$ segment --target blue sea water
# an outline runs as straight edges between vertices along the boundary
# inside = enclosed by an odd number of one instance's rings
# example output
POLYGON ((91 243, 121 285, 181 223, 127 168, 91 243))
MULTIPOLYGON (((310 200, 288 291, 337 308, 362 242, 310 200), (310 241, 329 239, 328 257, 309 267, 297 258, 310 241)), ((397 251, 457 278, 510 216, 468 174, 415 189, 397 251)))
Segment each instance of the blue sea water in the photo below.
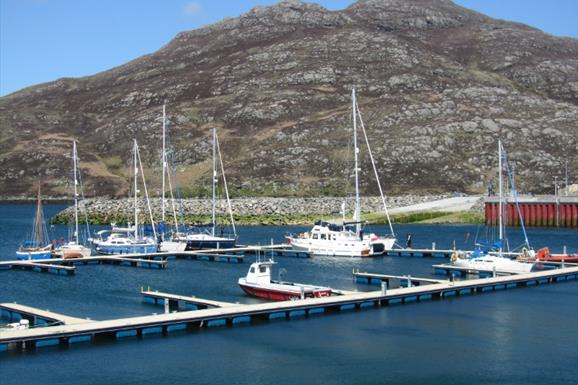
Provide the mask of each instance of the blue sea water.
MULTIPOLYGON (((280 320, 230 328, 217 328, 101 343, 45 348, 32 351, 0 353, 0 384, 414 384, 578 384, 578 285, 576 281, 426 302, 317 316, 306 319, 280 320)), ((78 266, 75 276, 62 276, 22 271, 0 271, 0 302, 16 302, 73 316, 100 320, 160 313, 163 308, 143 303, 139 291, 142 287, 179 294, 240 303, 259 302, 246 296, 236 284, 238 277, 245 275, 250 263, 237 264, 179 260, 171 260, 165 271, 115 266, 78 266)), ((376 290, 377 286, 356 284, 351 278, 352 269, 390 274, 407 274, 424 277, 433 276, 432 264, 442 262, 437 259, 413 257, 351 258, 318 257, 307 259, 278 257, 276 269, 283 269, 283 279, 325 285, 348 290, 376 290)), ((475 235, 484 232, 478 226, 400 225, 395 228, 402 240, 411 233, 414 248, 424 247, 451 248, 471 249, 475 235)), ((15 249, 30 230, 35 206, 0 204, 0 260, 13 259, 15 249)), ((554 252, 561 252, 565 245, 569 252, 578 252, 578 230, 531 228, 528 235, 535 249, 546 245, 554 252)), ((242 244, 282 243, 285 233, 305 231, 307 227, 239 227, 242 244)), ((54 226, 49 229, 55 240, 66 236, 68 226, 54 226)), ((517 229, 508 229, 511 245, 522 244, 522 238, 517 229)), ((46 205, 45 211, 47 218, 62 209, 62 205, 46 205)), ((385 233, 385 226, 371 229, 385 233)))

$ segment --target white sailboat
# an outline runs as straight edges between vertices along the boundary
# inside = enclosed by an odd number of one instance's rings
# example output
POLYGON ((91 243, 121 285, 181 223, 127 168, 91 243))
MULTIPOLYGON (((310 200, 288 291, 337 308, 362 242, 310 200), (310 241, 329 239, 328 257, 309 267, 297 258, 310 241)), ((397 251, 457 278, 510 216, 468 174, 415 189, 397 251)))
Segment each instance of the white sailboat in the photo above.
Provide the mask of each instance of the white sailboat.
POLYGON ((195 231, 191 231, 184 233, 175 233, 171 241, 179 243, 185 243, 185 250, 207 249, 232 248, 236 246, 237 236, 227 185, 216 129, 213 129, 213 143, 212 166, 212 220, 210 224, 199 227, 195 231), (216 200, 218 176, 217 167, 217 160, 220 165, 220 169, 223 180, 223 184, 225 193, 230 222, 233 234, 225 234, 221 229, 221 233, 217 234, 216 200))
POLYGON ((17 259, 21 260, 42 259, 46 259, 51 258, 51 253, 53 246, 48 240, 48 235, 43 213, 41 195, 40 183, 38 187, 36 213, 33 225, 31 237, 27 241, 23 242, 16 252, 17 259))
POLYGON ((102 230, 97 233, 98 238, 93 239, 93 244, 97 253, 110 255, 132 253, 147 253, 156 252, 158 248, 156 241, 156 232, 149 199, 137 142, 135 138, 133 148, 134 182, 134 223, 133 227, 123 228, 116 227, 113 223, 111 230, 102 230), (139 230, 138 201, 138 176, 139 170, 141 174, 151 225, 152 223, 153 238, 145 237, 139 230))
POLYGON ((162 203, 161 208, 161 220, 160 233, 161 241, 159 247, 160 251, 165 252, 175 252, 184 251, 186 248, 186 242, 182 242, 174 239, 167 234, 166 223, 166 182, 168 181, 173 218, 173 235, 179 234, 179 225, 176 212, 175 201, 170 175, 168 171, 168 167, 166 143, 166 106, 163 104, 162 119, 162 152, 161 156, 162 170, 162 195, 161 199, 162 203))
POLYGON ((81 244, 79 240, 78 199, 79 194, 78 189, 80 177, 78 167, 78 156, 77 152, 76 141, 73 141, 73 151, 72 155, 73 159, 73 173, 74 195, 74 230, 72 235, 68 241, 55 249, 53 253, 56 256, 66 259, 87 257, 91 255, 91 249, 81 244))
POLYGON ((372 256, 379 255, 392 248, 396 240, 389 216, 374 160, 370 149, 369 142, 356 101, 355 88, 352 93, 353 131, 355 189, 355 208, 352 220, 345 221, 345 205, 342 205, 343 220, 339 222, 317 221, 309 232, 302 233, 298 236, 290 236, 286 238, 294 250, 307 251, 315 255, 344 256, 372 256), (359 114, 360 121, 371 161, 391 233, 387 236, 379 236, 373 233, 365 234, 362 228, 361 209, 359 191, 359 172, 358 159, 359 149, 357 143, 357 118, 359 114))
MULTIPOLYGON (((499 159, 498 163, 499 191, 499 224, 499 238, 497 243, 498 251, 497 255, 479 250, 475 250, 473 254, 468 255, 464 258, 460 258, 456 255, 453 256, 451 261, 454 265, 467 268, 474 270, 490 270, 518 273, 530 272, 534 266, 534 263, 529 263, 513 260, 503 255, 504 235, 504 221, 503 217, 504 213, 503 204, 503 179, 502 174, 503 168, 502 161, 504 157, 502 143, 498 140, 498 153, 499 159)), ((520 222, 523 223, 523 219, 520 215, 520 222)), ((526 236, 526 244, 529 245, 526 236)))

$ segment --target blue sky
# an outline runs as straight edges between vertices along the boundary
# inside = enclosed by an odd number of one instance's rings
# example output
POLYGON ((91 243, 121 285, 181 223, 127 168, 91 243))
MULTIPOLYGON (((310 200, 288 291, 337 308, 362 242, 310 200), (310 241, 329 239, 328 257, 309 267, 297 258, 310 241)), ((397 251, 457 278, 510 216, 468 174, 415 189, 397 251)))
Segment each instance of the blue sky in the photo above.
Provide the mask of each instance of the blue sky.
MULTIPOLYGON (((154 52, 173 38, 178 32, 193 29, 218 21, 227 16, 237 16, 257 5, 269 5, 277 2, 272 0, 49 0, 0 0, 0 97, 24 87, 65 77, 76 77, 90 75, 117 66, 144 54, 154 52)), ((578 0, 454 0, 458 4, 496 18, 517 21, 534 26, 554 35, 578 37, 578 0)), ((316 2, 332 10, 345 8, 355 0, 320 0, 316 2)))

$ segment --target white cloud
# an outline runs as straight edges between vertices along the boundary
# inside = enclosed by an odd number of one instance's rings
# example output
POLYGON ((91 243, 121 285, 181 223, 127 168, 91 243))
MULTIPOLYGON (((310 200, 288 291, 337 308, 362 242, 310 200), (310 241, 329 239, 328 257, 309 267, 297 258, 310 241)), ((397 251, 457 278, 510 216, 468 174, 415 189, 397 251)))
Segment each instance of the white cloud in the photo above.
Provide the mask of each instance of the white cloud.
POLYGON ((186 16, 195 16, 201 13, 201 5, 199 1, 191 1, 184 6, 183 10, 183 14, 186 16))

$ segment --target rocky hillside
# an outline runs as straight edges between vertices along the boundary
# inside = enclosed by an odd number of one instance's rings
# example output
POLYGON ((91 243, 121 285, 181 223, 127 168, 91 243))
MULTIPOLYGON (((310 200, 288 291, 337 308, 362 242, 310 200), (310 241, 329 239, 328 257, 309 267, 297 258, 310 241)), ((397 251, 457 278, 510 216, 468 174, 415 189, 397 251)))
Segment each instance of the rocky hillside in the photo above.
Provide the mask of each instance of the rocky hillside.
MULTIPOLYGON (((28 88, 0 98, 0 191, 3 196, 33 195, 34 186, 40 178, 46 194, 61 195, 69 193, 71 139, 77 138, 87 195, 126 196, 129 186, 127 177, 132 138, 138 139, 147 169, 149 189, 158 195, 162 105, 166 101, 175 168, 183 194, 194 195, 204 193, 210 181, 210 128, 218 127, 228 181, 234 195, 340 195, 351 187, 351 87, 356 86, 359 105, 386 193, 483 192, 495 173, 497 138, 502 138, 515 166, 520 189, 534 192, 551 191, 554 175, 562 175, 566 159, 573 179, 578 169, 578 40, 555 37, 524 25, 492 19, 444 0, 361 0, 344 10, 333 12, 313 4, 285 0, 272 7, 258 7, 243 15, 196 30, 180 33, 162 49, 105 72, 79 79, 66 78, 28 88)), ((361 152, 363 193, 377 193, 367 153, 361 152)))

